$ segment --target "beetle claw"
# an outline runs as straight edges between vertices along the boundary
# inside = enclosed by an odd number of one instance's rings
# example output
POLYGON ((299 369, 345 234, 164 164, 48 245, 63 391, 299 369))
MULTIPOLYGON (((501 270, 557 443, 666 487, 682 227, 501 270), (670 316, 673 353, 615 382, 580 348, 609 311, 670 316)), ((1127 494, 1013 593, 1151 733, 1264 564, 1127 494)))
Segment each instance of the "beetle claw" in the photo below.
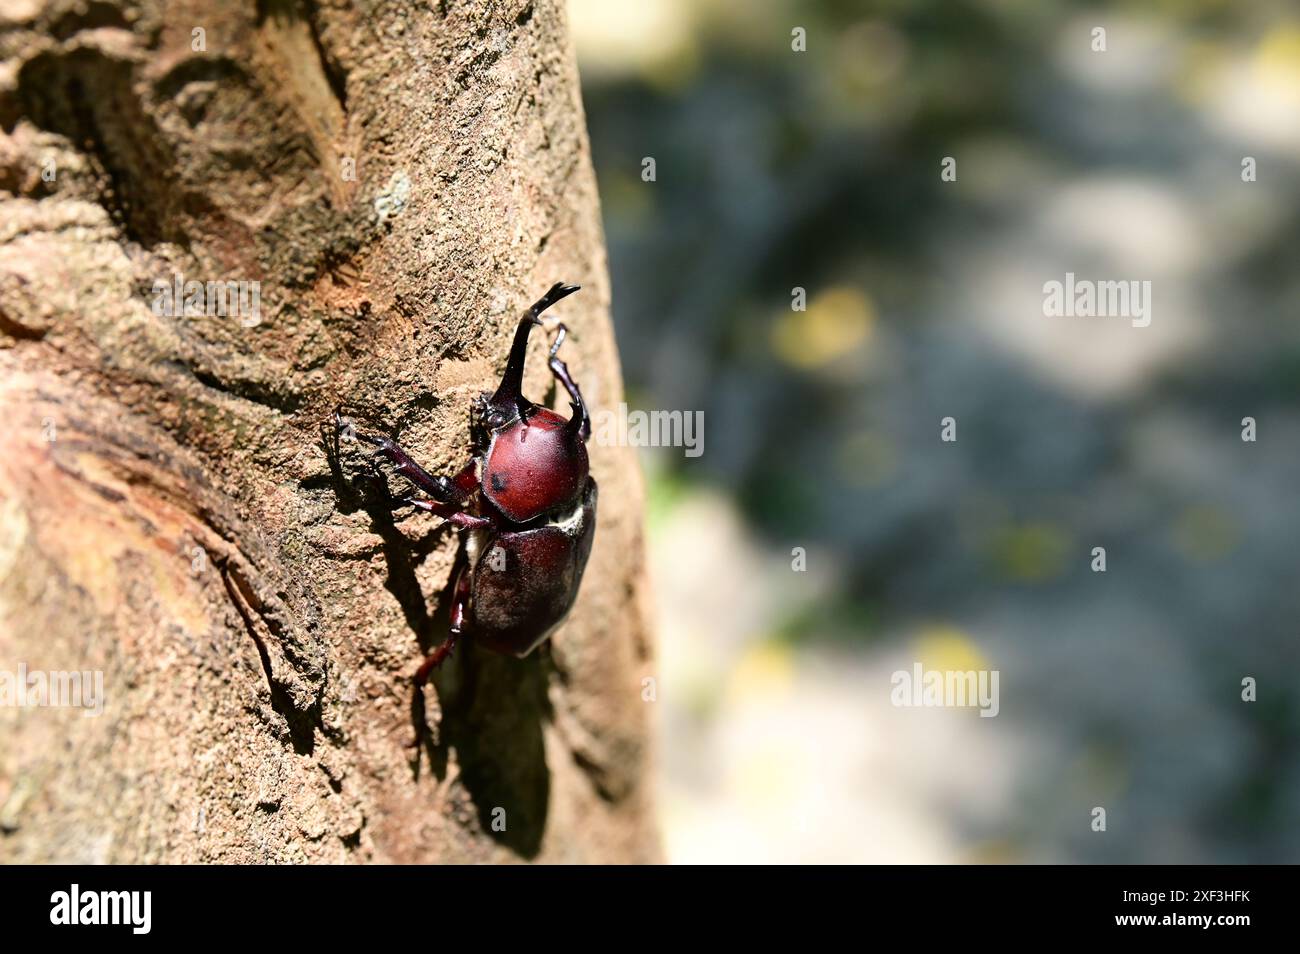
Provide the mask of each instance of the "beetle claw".
POLYGON ((356 440, 356 433, 353 421, 349 418, 341 414, 341 406, 334 409, 333 416, 336 434, 338 437, 349 440, 356 440))

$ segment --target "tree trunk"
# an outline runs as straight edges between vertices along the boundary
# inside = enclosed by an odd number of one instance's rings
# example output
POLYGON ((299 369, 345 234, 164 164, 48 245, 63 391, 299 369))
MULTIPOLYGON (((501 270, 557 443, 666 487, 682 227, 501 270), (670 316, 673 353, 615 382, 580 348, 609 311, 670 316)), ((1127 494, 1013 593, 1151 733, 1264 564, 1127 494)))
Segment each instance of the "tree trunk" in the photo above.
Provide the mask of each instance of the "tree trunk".
MULTIPOLYGON (((15 862, 647 861, 659 858, 648 781, 647 711, 640 682, 651 673, 638 469, 630 450, 591 446, 600 495, 599 530, 576 607, 549 647, 519 661, 464 643, 421 695, 409 677, 446 629, 446 590, 459 536, 427 514, 389 517, 356 444, 335 447, 325 423, 336 404, 369 429, 394 435, 432 472, 453 473, 468 457, 468 402, 497 382, 518 314, 557 279, 585 286, 556 309, 571 329, 564 355, 595 410, 618 402, 622 386, 608 309, 610 293, 577 77, 560 0, 442 0, 409 6, 364 0, 23 1, 0 12, 0 84, 0 672, 12 695, 0 709, 0 860, 15 862), (87 674, 80 708, 35 706, 33 678, 102 671, 103 715, 92 716, 94 676, 87 674), (259 281, 223 316, 210 296, 191 315, 162 293, 179 281, 259 281)), ((553 399, 542 334, 534 337, 526 380, 529 395, 553 399)))

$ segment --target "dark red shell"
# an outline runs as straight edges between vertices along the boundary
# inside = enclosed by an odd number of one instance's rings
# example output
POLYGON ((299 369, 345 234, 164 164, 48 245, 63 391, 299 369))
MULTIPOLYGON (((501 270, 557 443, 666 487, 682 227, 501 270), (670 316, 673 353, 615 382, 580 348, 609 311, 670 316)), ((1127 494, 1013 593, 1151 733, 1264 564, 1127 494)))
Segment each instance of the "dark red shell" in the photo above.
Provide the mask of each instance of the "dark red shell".
POLYGON ((474 639, 494 651, 523 657, 539 645, 564 618, 575 600, 594 539, 597 490, 595 480, 587 479, 581 503, 575 505, 566 527, 549 524, 525 530, 488 531, 480 544, 477 566, 471 571, 471 590, 468 611, 474 639))
POLYGON ((577 504, 589 476, 589 462, 585 445, 563 417, 545 408, 535 407, 529 412, 527 426, 518 419, 496 431, 483 460, 481 483, 484 496, 508 521, 525 524, 539 517, 577 504))

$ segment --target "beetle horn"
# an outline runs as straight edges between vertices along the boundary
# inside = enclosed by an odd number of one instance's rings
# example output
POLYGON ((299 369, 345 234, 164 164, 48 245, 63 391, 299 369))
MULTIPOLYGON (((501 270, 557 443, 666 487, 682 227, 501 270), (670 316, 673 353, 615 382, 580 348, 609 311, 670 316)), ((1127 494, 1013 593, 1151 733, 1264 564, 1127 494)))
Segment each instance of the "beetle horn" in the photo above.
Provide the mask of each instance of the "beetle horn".
POLYGON ((557 282, 547 291, 545 295, 531 306, 528 313, 534 320, 544 311, 562 299, 580 290, 581 286, 575 285, 569 285, 562 282, 557 282))
POLYGON ((528 340, 532 326, 539 323, 541 313, 565 297, 579 290, 580 286, 557 282, 538 300, 528 310, 521 319, 516 330, 504 374, 497 390, 490 401, 494 405, 513 408, 519 405, 522 397, 522 380, 528 340))

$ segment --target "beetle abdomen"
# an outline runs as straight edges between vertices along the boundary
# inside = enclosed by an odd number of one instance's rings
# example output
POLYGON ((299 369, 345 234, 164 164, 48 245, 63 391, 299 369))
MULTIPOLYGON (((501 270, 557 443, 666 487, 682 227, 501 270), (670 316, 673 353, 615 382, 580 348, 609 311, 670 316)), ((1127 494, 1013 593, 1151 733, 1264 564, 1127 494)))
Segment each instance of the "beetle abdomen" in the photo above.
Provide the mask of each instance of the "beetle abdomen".
POLYGON ((502 530, 490 535, 479 547, 469 607, 475 639, 494 651, 525 656, 543 641, 568 612, 574 602, 594 538, 595 526, 596 484, 588 478, 582 502, 561 520, 526 530, 502 530))

